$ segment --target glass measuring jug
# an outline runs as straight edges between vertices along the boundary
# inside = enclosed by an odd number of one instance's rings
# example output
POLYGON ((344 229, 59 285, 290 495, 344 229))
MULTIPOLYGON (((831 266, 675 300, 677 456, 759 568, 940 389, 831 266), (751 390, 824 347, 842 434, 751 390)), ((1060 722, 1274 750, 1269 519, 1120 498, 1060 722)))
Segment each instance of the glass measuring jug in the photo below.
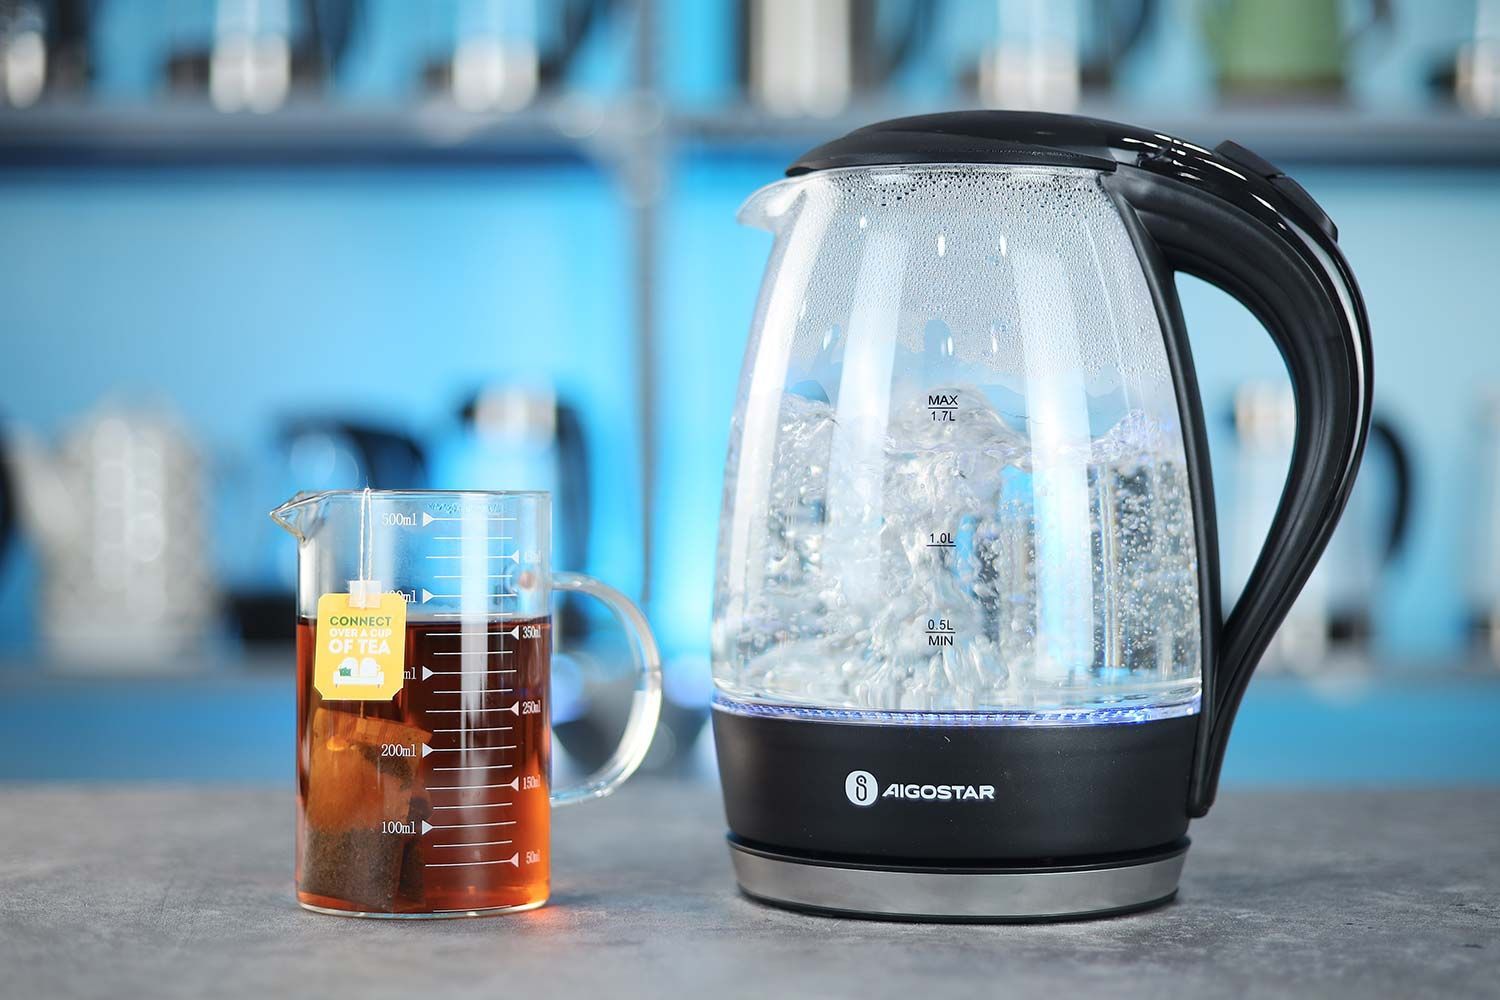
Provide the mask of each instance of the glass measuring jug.
POLYGON ((297 639, 298 731, 297 894, 301 906, 322 912, 383 917, 472 916, 533 909, 548 899, 550 807, 605 796, 635 771, 648 749, 660 711, 660 654, 642 613, 626 596, 587 575, 550 572, 550 496, 543 492, 435 492, 362 490, 300 494, 271 513, 299 542, 297 639), (551 649, 550 597, 558 590, 580 592, 604 602, 628 634, 636 669, 636 689, 621 744, 600 770, 574 787, 550 788, 549 678, 551 649))

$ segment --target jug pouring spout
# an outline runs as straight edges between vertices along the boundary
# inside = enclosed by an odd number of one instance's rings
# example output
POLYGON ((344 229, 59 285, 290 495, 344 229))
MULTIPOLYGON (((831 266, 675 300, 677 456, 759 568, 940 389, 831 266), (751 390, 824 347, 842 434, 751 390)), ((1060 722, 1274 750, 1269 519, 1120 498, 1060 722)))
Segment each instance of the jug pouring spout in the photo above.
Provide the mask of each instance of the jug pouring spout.
POLYGON ((310 533, 312 524, 319 514, 328 495, 326 492, 300 492, 271 511, 269 515, 273 521, 296 537, 299 543, 305 541, 310 533))

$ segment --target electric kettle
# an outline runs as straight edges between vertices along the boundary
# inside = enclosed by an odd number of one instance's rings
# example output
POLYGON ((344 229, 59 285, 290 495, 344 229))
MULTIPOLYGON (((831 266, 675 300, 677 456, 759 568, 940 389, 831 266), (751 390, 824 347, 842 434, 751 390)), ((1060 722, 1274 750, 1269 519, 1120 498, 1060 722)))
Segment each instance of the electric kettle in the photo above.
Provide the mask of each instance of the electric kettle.
POLYGON ((1149 130, 1075 116, 964 111, 870 125, 808 153, 745 204, 740 218, 775 235, 749 341, 730 438, 713 615, 714 728, 735 875, 748 896, 804 909, 914 919, 1045 919, 1129 911, 1172 899, 1188 846, 1187 825, 1211 806, 1233 716, 1256 663, 1316 562, 1347 500, 1367 436, 1372 389, 1370 339, 1364 305, 1330 220, 1294 179, 1233 142, 1211 150, 1149 130), (1293 455, 1282 499, 1242 597, 1221 613, 1216 533, 1205 425, 1173 272, 1196 274, 1233 294, 1261 320, 1284 355, 1298 403, 1293 455))
POLYGON ((834 116, 860 97, 878 93, 921 49, 930 33, 934 10, 928 0, 911 0, 897 5, 885 0, 822 0, 816 4, 797 0, 739 0, 738 9, 737 76, 747 98, 754 105, 776 116, 834 116))

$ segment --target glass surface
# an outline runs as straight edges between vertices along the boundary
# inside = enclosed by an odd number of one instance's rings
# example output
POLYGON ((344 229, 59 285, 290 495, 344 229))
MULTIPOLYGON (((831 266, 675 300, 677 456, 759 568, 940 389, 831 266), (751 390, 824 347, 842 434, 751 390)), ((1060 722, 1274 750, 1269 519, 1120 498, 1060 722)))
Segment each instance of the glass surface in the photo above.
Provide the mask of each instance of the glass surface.
POLYGON ((1117 210, 1092 170, 944 165, 827 170, 768 186, 746 203, 741 220, 772 230, 776 239, 756 310, 734 418, 724 495, 713 630, 714 674, 721 704, 886 713, 956 713, 958 721, 1003 724, 1045 716, 1055 721, 1111 721, 1195 712, 1201 680, 1197 556, 1180 421, 1162 335, 1140 263, 1117 210))

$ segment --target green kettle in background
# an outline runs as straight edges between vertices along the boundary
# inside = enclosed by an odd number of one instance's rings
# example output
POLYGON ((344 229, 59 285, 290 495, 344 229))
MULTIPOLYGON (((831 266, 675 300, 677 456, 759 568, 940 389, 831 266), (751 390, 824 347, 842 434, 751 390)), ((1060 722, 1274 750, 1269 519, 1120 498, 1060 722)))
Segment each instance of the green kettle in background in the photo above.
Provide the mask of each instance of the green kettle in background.
POLYGON ((1347 63, 1353 47, 1378 27, 1388 27, 1392 19, 1392 0, 1368 0, 1365 19, 1351 23, 1340 0, 1200 0, 1200 18, 1221 93, 1231 97, 1276 99, 1313 96, 1339 96, 1344 90, 1347 63))

